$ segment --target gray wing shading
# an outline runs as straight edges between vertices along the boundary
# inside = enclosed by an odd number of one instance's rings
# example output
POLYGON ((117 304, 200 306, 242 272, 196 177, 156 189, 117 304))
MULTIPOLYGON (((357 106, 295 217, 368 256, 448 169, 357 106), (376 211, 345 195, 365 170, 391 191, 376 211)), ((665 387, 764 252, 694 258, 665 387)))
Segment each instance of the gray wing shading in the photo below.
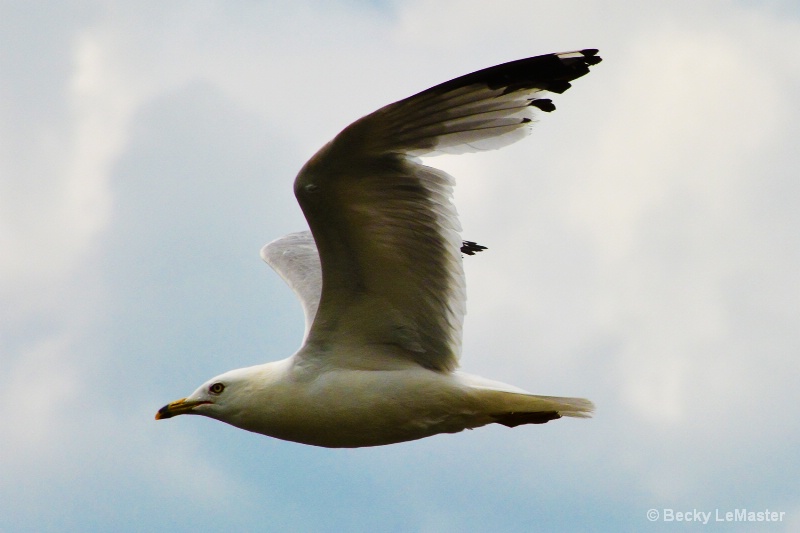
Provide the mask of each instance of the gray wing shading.
POLYGON ((589 73, 589 67, 602 61, 595 49, 538 56, 519 60, 488 68, 451 80, 385 107, 355 123, 353 127, 364 121, 370 123, 359 127, 370 134, 369 149, 377 151, 386 150, 419 156, 429 156, 443 153, 456 154, 495 149, 511 144, 529 134, 537 112, 552 112, 556 107, 546 93, 562 93, 571 87, 570 81, 589 73))
MULTIPOLYGON (((262 258, 287 284, 294 293, 300 302, 304 313, 305 323, 304 342, 313 323, 319 303, 322 289, 322 275, 319 257, 314 239, 310 231, 303 231, 286 235, 269 243, 262 248, 260 254, 262 258)), ((462 241, 460 252, 471 256, 488 248, 471 241, 462 241)))
POLYGON ((261 256, 264 261, 273 268, 294 292, 301 304, 305 318, 304 342, 307 337, 315 317, 319 304, 322 287, 322 279, 319 255, 312 234, 308 231, 289 234, 265 245, 261 250, 261 256))
POLYGON ((526 135, 536 112, 555 109, 550 99, 541 97, 547 92, 564 93, 570 81, 583 75, 600 60, 595 49, 534 57, 500 65, 457 78, 385 107, 351 124, 318 152, 302 169, 294 182, 295 193, 316 241, 322 268, 322 296, 302 353, 310 357, 329 357, 331 364, 358 364, 340 359, 347 350, 330 350, 332 346, 370 347, 372 353, 391 354, 434 370, 447 371, 457 367, 466 297, 460 250, 460 228, 452 198, 453 179, 444 172, 421 164, 416 156, 492 149, 507 145, 526 135))

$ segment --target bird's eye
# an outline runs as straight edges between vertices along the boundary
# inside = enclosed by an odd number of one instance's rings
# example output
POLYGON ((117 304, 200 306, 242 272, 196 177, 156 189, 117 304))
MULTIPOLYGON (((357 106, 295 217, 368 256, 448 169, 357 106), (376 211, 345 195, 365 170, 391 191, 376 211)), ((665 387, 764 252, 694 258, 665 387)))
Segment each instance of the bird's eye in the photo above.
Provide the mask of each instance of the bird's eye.
POLYGON ((217 395, 221 394, 224 390, 225 388, 224 384, 220 382, 217 382, 213 384, 208 389, 211 394, 217 395))

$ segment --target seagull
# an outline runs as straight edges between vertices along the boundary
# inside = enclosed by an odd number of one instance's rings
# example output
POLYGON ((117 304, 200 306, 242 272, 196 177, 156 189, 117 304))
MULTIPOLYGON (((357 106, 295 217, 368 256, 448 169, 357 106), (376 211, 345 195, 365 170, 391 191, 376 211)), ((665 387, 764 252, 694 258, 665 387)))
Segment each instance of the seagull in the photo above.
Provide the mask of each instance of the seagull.
POLYGON ((529 134, 535 115, 556 109, 548 93, 562 93, 601 60, 595 48, 536 56, 501 64, 461 76, 379 109, 349 125, 305 163, 294 181, 294 192, 311 230, 289 234, 264 246, 260 256, 279 274, 299 298, 306 319, 301 348, 287 359, 229 371, 207 381, 187 397, 165 405, 154 417, 158 420, 185 414, 203 415, 249 431, 289 441, 332 448, 388 445, 497 423, 508 427, 543 423, 563 417, 590 417, 594 405, 586 399, 533 395, 518 387, 458 371, 466 297, 462 255, 484 247, 460 238, 460 226, 452 199, 454 180, 447 173, 423 164, 419 157, 490 150, 511 144, 529 134))

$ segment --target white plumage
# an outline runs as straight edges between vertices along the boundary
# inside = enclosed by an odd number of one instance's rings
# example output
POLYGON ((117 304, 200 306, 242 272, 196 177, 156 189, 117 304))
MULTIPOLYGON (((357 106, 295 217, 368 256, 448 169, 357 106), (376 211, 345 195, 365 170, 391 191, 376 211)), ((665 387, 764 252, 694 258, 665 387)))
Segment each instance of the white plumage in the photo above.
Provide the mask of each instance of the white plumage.
POLYGON ((312 231, 287 235, 262 248, 262 257, 286 281, 301 301, 306 325, 302 348, 285 360, 231 371, 209 380, 188 397, 163 407, 155 418, 198 413, 265 435, 319 446, 352 447, 388 444, 497 423, 509 426, 544 422, 564 416, 588 417, 593 405, 584 399, 535 396, 512 386, 457 372, 466 299, 458 221, 452 199, 453 178, 441 171, 421 164, 417 156, 496 149, 526 136, 536 112, 555 109, 545 93, 561 93, 600 60, 595 49, 533 57, 489 68, 447 82, 387 106, 351 124, 311 158, 296 177, 294 191, 312 231))

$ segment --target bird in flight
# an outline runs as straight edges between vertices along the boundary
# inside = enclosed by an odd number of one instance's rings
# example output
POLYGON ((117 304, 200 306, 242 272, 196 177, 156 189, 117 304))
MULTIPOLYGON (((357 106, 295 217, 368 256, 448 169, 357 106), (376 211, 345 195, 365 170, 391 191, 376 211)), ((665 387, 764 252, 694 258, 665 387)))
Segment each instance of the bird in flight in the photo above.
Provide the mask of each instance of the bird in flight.
POLYGON ((594 48, 525 58, 461 76, 379 109, 349 125, 305 164, 294 181, 294 191, 311 230, 290 234, 265 245, 260 255, 286 282, 300 300, 305 316, 304 340, 298 351, 286 359, 226 372, 207 381, 188 396, 158 409, 156 420, 183 414, 204 415, 246 430, 290 441, 326 447, 359 447, 385 445, 497 423, 510 427, 543 423, 563 417, 589 417, 594 405, 586 399, 533 395, 519 388, 457 370, 466 298, 462 255, 484 248, 459 236, 460 228, 452 198, 454 179, 445 172, 422 164, 418 157, 496 149, 526 137, 537 113, 556 109, 547 93, 562 93, 601 60, 594 48))

